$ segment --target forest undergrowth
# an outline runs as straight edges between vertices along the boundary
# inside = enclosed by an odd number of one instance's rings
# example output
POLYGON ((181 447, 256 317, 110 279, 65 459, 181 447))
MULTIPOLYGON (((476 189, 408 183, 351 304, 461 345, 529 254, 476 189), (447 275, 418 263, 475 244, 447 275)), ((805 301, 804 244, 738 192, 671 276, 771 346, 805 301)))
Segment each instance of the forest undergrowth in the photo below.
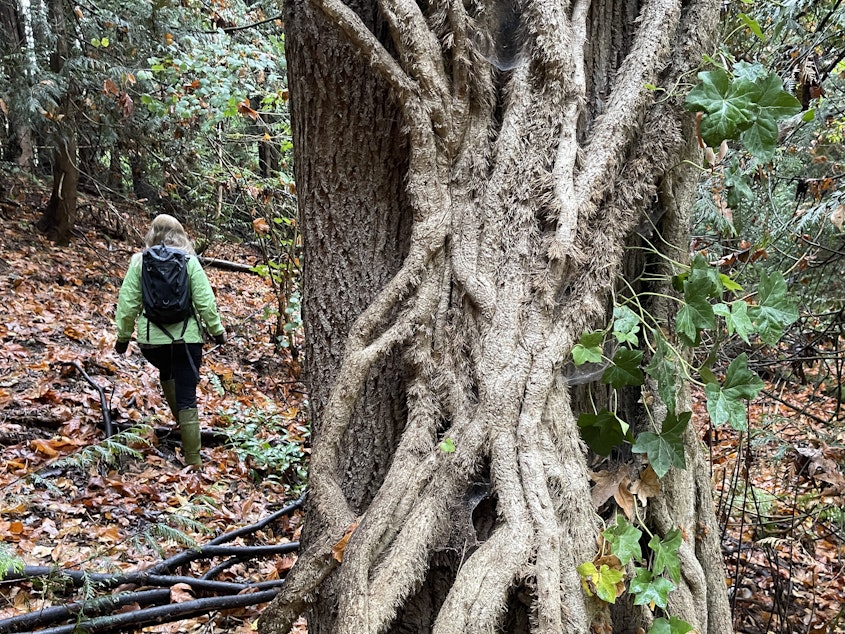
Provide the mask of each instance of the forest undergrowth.
MULTIPOLYGON (((277 299, 269 282, 260 276, 206 268, 230 339, 223 347, 207 345, 200 386, 202 429, 219 434, 203 450, 205 466, 197 473, 184 470, 175 445, 157 437, 151 429, 173 427, 159 393, 156 374, 133 344, 127 357, 114 353, 113 311, 123 272, 150 218, 143 206, 83 197, 76 237, 69 248, 55 248, 34 229, 49 192, 32 184, 7 181, 0 211, 0 543, 8 554, 28 564, 97 572, 139 570, 230 530, 251 524, 295 500, 301 494, 309 441, 305 398, 297 360, 272 340, 277 299), (108 413, 118 431, 140 424, 142 442, 126 445, 140 453, 134 456, 104 442, 104 419, 100 395, 81 371, 104 390, 108 413)), ((786 375, 768 377, 766 394, 749 407, 749 432, 713 431, 708 424, 703 394, 695 394, 694 418, 702 440, 710 448, 714 490, 737 633, 815 634, 845 632, 845 475, 845 434, 841 402, 808 373, 804 384, 786 375)), ((0 620, 66 602, 72 597, 61 585, 32 581, 0 583, 0 620)), ((145 628, 150 632, 254 632, 259 605, 145 628)), ((288 553, 239 563, 226 574, 255 581, 280 579, 296 559, 288 553)), ((302 517, 298 511, 238 542, 271 544, 298 540, 302 517)), ((261 252, 248 246, 219 241, 210 244, 205 256, 247 264, 259 262, 261 252)), ((190 600, 185 588, 171 589, 171 601, 190 600)), ((190 572, 203 573, 197 561, 190 572)))
MULTIPOLYGON (((30 184, 8 181, 0 213, 0 546, 27 564, 90 572, 138 571, 185 549, 208 543, 215 536, 256 522, 297 499, 301 493, 308 447, 308 429, 298 363, 272 341, 274 295, 269 281, 257 275, 206 268, 229 339, 223 347, 206 344, 199 391, 202 430, 208 439, 203 448, 204 467, 197 473, 182 468, 177 443, 167 442, 167 427, 179 438, 159 391, 157 374, 132 343, 127 357, 114 353, 113 312, 124 271, 151 217, 140 204, 116 205, 84 196, 75 238, 68 248, 55 248, 34 229, 50 191, 30 184), (139 424, 141 442, 104 443, 104 419, 100 396, 80 370, 103 389, 116 433, 139 424), (109 234, 135 236, 135 240, 112 238, 109 234)), ((0 583, 0 620, 79 598, 59 584, 38 581, 0 583)), ((261 606, 253 606, 144 629, 157 632, 251 632, 261 606)), ((231 566, 221 578, 250 582, 278 579, 294 564, 294 553, 254 559, 231 566)), ((302 514, 295 512, 232 545, 271 544, 298 540, 302 514)), ((258 251, 244 245, 215 242, 202 255, 250 265, 261 259, 258 251)), ((185 588, 171 588, 171 602, 188 601, 193 595, 185 588)), ((183 574, 201 575, 205 570, 195 561, 183 574)))

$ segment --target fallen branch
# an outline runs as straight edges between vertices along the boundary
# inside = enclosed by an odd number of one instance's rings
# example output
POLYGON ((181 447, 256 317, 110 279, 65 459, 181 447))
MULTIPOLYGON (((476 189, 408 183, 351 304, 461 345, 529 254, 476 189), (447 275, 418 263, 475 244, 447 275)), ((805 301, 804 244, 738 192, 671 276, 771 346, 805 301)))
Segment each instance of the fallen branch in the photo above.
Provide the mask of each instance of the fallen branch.
MULTIPOLYGON (((26 566, 18 571, 8 570, 1 583, 6 583, 40 577, 49 577, 53 579, 67 579, 77 586, 90 582, 98 583, 106 589, 122 585, 146 585, 167 587, 180 583, 187 584, 194 588, 214 591, 235 592, 250 588, 251 584, 245 583, 221 582, 184 576, 157 574, 159 565, 147 570, 127 573, 94 573, 77 570, 65 570, 47 566, 26 566)), ((178 565, 196 560, 220 556, 232 556, 244 559, 295 552, 299 549, 299 541, 268 546, 205 546, 201 548, 184 552, 188 557, 178 565)))
POLYGON ((22 634, 73 634, 80 631, 101 633, 134 629, 154 624, 177 621, 219 610, 251 606, 270 601, 276 596, 278 589, 259 592, 230 596, 204 598, 176 604, 168 604, 115 615, 105 616, 64 625, 22 634))
POLYGON ((260 275, 255 269, 254 265, 248 265, 219 259, 204 257, 200 257, 201 263, 205 266, 233 272, 239 272, 260 275))
POLYGON ((140 626, 152 623, 173 621, 214 610, 251 605, 268 601, 277 593, 284 580, 279 579, 257 582, 214 581, 214 577, 235 563, 259 557, 290 553, 299 549, 299 542, 270 545, 246 546, 231 546, 226 543, 255 532, 300 508, 305 500, 305 493, 299 499, 255 523, 221 534, 202 547, 183 551, 145 570, 123 573, 89 573, 78 570, 63 570, 47 566, 27 566, 20 570, 8 569, 0 584, 22 581, 36 577, 69 582, 74 586, 93 583, 104 589, 125 585, 163 587, 158 589, 125 593, 56 606, 0 620, 0 634, 48 625, 83 615, 96 618, 68 625, 57 626, 38 633, 73 632, 75 627, 90 632, 124 631, 127 625, 140 626), (213 567, 200 578, 169 574, 173 570, 196 560, 227 556, 223 563, 213 567), (214 592, 222 595, 171 605, 169 588, 177 584, 185 584, 200 592, 214 592), (156 606, 121 615, 99 617, 121 607, 135 603, 156 606))
POLYGON ((90 377, 78 361, 73 361, 71 362, 63 362, 63 365, 69 365, 77 369, 82 375, 86 381, 98 391, 100 399, 100 404, 104 422, 106 437, 109 438, 113 435, 113 430, 106 398, 103 388, 90 377))
POLYGON ((86 601, 75 602, 62 606, 54 606, 45 608, 25 614, 0 620, 0 634, 15 632, 28 628, 34 628, 74 617, 79 614, 94 616, 134 603, 141 605, 157 605, 170 601, 170 589, 156 589, 137 592, 123 593, 86 601))

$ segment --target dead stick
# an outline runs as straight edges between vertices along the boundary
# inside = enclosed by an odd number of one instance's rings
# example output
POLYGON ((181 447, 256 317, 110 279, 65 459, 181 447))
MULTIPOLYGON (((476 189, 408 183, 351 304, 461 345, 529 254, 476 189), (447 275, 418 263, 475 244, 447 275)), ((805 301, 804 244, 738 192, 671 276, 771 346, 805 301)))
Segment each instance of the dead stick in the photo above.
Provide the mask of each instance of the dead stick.
POLYGON ((16 632, 25 628, 34 628, 70 618, 80 613, 95 616, 107 611, 113 610, 131 603, 137 603, 141 605, 158 604, 170 601, 170 589, 156 589, 137 592, 122 593, 87 601, 75 602, 62 606, 52 606, 28 613, 0 620, 0 634, 16 632))
MULTIPOLYGON (((37 577, 68 578, 77 585, 83 584, 86 580, 102 584, 109 587, 125 584, 169 586, 178 583, 186 583, 198 589, 229 592, 245 590, 250 585, 215 581, 190 577, 158 574, 157 566, 147 570, 120 574, 98 573, 91 573, 75 570, 64 570, 46 566, 26 566, 20 571, 8 570, 1 583, 7 583, 37 577)), ((299 541, 270 546, 248 546, 244 547, 226 546, 207 546, 188 553, 196 555, 178 565, 198 559, 219 556, 235 556, 243 559, 294 552, 299 549, 299 541)))
POLYGON ((110 417, 104 391, 103 388, 90 377, 78 361, 71 362, 63 362, 64 365, 70 365, 74 367, 80 372, 87 382, 97 390, 99 394, 101 407, 105 428, 106 437, 109 438, 113 435, 112 423, 110 417))
POLYGON ((276 596, 278 589, 254 593, 230 596, 204 598, 176 604, 168 604, 115 615, 106 616, 22 634, 73 634, 79 631, 104 633, 111 631, 126 631, 130 625, 133 629, 157 623, 173 622, 214 611, 255 605, 271 601, 276 596))

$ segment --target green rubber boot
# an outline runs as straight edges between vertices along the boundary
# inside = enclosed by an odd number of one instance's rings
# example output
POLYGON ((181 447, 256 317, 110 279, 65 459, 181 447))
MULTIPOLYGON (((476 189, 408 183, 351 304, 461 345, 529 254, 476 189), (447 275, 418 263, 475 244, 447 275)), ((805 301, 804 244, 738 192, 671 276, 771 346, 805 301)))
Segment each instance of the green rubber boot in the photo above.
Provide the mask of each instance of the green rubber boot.
POLYGON ((173 416, 174 420, 179 421, 176 400, 175 380, 171 379, 172 380, 164 380, 160 382, 163 394, 173 416))
POLYGON ((179 411, 179 421, 183 454, 185 463, 198 468, 203 463, 200 454, 201 440, 197 409, 193 408, 179 411))

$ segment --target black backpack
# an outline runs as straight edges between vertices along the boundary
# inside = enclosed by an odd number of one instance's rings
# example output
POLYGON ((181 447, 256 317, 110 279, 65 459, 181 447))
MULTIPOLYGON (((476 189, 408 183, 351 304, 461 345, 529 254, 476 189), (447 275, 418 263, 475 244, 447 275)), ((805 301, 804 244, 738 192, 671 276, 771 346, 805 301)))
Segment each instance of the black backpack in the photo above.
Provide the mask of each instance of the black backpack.
POLYGON ((169 337, 173 338, 164 326, 184 321, 180 337, 184 335, 189 320, 193 315, 190 284, 187 268, 188 255, 182 250, 161 244, 146 249, 143 254, 141 281, 143 310, 148 322, 148 338, 149 336, 149 323, 154 324, 169 337))

